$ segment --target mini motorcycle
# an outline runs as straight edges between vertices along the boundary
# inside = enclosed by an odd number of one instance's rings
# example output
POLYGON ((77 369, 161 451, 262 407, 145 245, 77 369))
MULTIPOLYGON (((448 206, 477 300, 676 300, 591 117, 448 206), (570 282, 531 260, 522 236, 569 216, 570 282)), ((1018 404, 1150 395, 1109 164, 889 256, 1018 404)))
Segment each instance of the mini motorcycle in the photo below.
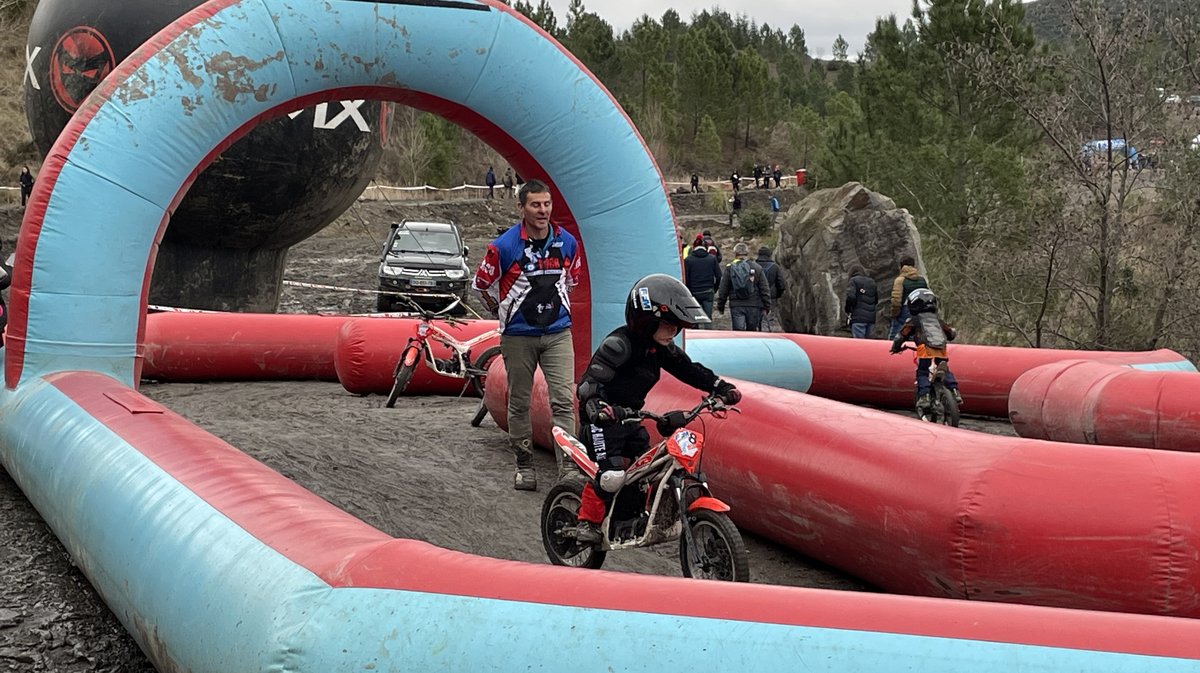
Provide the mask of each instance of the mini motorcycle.
POLYGON ((609 551, 647 547, 677 540, 683 576, 730 581, 749 581, 749 556, 739 531, 727 515, 731 507, 712 496, 700 467, 704 441, 701 432, 683 427, 706 412, 719 419, 738 408, 726 406, 718 397, 706 396, 693 409, 662 415, 641 411, 624 423, 654 420, 665 439, 639 456, 624 473, 623 485, 617 491, 601 526, 603 537, 598 544, 579 543, 577 514, 586 482, 597 475, 597 464, 590 459, 585 446, 576 438, 557 427, 553 430, 555 445, 571 459, 583 474, 569 472, 549 490, 543 505, 541 519, 542 539, 550 561, 554 564, 595 569, 601 567, 609 551))

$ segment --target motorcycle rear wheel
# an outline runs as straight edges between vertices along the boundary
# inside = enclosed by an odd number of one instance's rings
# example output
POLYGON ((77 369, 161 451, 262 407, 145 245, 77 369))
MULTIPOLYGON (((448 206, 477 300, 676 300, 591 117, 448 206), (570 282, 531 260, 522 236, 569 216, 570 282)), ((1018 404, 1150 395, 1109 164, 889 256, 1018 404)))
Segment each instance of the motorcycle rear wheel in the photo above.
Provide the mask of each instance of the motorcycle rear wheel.
POLYGON ((397 399, 402 393, 408 384, 414 374, 417 360, 414 359, 413 365, 405 365, 405 361, 407 357, 409 348, 406 348, 402 353, 397 363, 394 373, 394 382, 385 404, 386 408, 393 408, 397 399))
POLYGON ((960 422, 960 413, 958 405, 951 391, 943 386, 939 386, 936 391, 936 395, 941 403, 941 415, 939 419, 941 423, 954 427, 958 427, 960 422))
POLYGON ((748 552, 737 528, 726 514, 709 510, 696 510, 688 515, 692 541, 696 548, 696 560, 694 564, 688 548, 687 536, 680 536, 679 554, 683 576, 724 581, 748 582, 750 577, 748 552))
POLYGON ((577 514, 581 502, 583 489, 587 481, 581 477, 570 477, 562 480, 555 484, 547 495, 543 505, 541 517, 541 531, 544 547, 552 564, 579 568, 599 569, 603 564, 608 553, 590 545, 581 545, 572 537, 567 537, 562 534, 566 529, 577 525, 577 514))

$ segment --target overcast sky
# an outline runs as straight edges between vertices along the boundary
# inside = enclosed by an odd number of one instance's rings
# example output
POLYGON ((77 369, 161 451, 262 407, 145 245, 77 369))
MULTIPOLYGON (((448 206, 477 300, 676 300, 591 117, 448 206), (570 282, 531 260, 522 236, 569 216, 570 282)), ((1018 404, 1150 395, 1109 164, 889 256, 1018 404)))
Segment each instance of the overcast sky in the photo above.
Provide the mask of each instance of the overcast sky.
MULTIPOLYGON (((733 16, 743 14, 758 24, 766 23, 785 32, 795 23, 804 30, 809 51, 814 56, 830 56, 835 38, 840 34, 848 41, 852 58, 861 49, 867 35, 873 30, 877 17, 895 13, 902 24, 910 14, 913 0, 723 0, 716 2, 709 0, 583 0, 585 10, 597 14, 611 24, 618 35, 644 13, 659 21, 664 11, 673 8, 683 20, 689 22, 693 13, 718 6, 733 16)), ((549 0, 560 27, 565 28, 569 0, 549 0)))

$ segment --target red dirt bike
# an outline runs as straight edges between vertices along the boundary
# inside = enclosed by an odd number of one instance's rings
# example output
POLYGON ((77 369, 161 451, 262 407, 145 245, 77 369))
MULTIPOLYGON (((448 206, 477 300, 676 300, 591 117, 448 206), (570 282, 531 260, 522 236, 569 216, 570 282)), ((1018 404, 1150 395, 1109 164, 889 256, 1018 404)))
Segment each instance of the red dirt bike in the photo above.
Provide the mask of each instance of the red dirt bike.
MULTIPOLYGON (((575 538, 578 530, 577 514, 587 479, 583 475, 567 473, 551 489, 544 501, 541 518, 542 541, 552 564, 600 569, 609 551, 646 547, 678 539, 681 567, 683 576, 730 581, 749 581, 749 555, 738 530, 726 513, 731 507, 712 496, 700 467, 704 440, 702 433, 683 427, 706 412, 717 418, 724 418, 730 410, 738 410, 709 395, 689 411, 672 412, 664 417, 644 410, 624 423, 654 420, 665 439, 636 459, 624 473, 624 482, 615 495, 601 527, 604 538, 596 545, 581 543, 575 538), (666 416, 675 416, 673 423, 666 416)), ((553 429, 555 443, 589 478, 594 478, 598 469, 579 440, 557 427, 553 429)))
MULTIPOLYGON (((447 377, 465 379, 463 392, 470 386, 482 399, 488 368, 492 361, 501 354, 499 345, 487 349, 476 359, 472 360, 471 349, 476 345, 494 338, 500 333, 498 329, 490 330, 466 341, 459 341, 433 321, 440 320, 452 326, 464 321, 446 314, 458 305, 459 301, 453 302, 442 311, 434 312, 423 309, 414 302, 409 301, 419 314, 421 320, 415 337, 410 337, 398 360, 393 375, 394 383, 388 395, 385 405, 391 409, 409 383, 422 356, 427 366, 436 373, 447 377), (434 356, 430 341, 441 344, 450 350, 450 357, 442 359, 434 356)), ((478 427, 489 412, 482 400, 471 422, 471 426, 478 427)))

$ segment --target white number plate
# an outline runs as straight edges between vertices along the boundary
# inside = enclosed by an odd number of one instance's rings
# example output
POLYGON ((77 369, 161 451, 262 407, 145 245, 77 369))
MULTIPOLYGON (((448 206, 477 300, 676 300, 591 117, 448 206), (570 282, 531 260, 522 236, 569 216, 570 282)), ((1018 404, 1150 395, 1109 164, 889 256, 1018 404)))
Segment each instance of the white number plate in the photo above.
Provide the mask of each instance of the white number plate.
POLYGON ((436 281, 427 279, 411 279, 411 284, 416 287, 436 287, 437 284, 436 281))

